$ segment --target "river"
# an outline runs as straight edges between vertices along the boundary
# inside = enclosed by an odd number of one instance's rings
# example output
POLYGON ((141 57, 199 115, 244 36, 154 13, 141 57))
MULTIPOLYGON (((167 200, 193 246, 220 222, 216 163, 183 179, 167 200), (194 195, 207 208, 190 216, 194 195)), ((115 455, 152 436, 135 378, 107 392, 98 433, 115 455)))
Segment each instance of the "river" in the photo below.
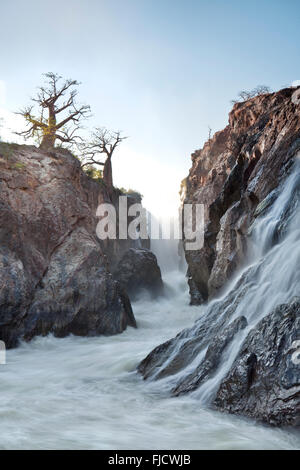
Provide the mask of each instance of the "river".
POLYGON ((199 307, 190 307, 186 281, 183 274, 175 270, 164 274, 164 278, 168 286, 168 294, 165 298, 155 301, 145 297, 134 303, 133 307, 139 329, 129 328, 122 334, 111 337, 80 338, 72 336, 62 339, 51 336, 35 338, 31 343, 23 343, 19 348, 7 351, 7 365, 0 365, 0 395, 1 449, 291 449, 300 448, 300 437, 290 432, 256 424, 252 421, 228 415, 201 407, 197 398, 188 396, 173 399, 162 388, 160 382, 144 382, 135 370, 137 365, 156 345, 173 336, 183 328, 192 325, 199 315, 199 307))

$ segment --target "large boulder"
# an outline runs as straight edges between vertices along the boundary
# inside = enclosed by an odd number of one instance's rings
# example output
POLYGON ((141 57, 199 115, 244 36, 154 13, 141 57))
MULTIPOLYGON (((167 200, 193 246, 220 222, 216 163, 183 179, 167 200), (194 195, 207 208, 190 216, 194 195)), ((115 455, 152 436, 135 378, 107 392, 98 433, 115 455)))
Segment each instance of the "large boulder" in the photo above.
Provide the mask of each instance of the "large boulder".
POLYGON ((27 341, 36 335, 52 332, 57 336, 64 336, 69 333, 82 336, 88 336, 100 334, 114 334, 124 330, 127 325, 136 326, 129 299, 126 293, 112 277, 103 263, 102 255, 97 245, 84 228, 79 228, 74 230, 65 242, 52 256, 46 272, 36 289, 34 298, 22 322, 23 326, 22 334, 27 341))
POLYGON ((300 366, 296 351, 299 350, 300 326, 300 298, 295 298, 290 303, 281 305, 263 319, 248 335, 230 371, 221 384, 214 402, 216 407, 227 412, 241 414, 277 425, 287 425, 300 426, 300 366))
POLYGON ((114 276, 128 293, 131 298, 135 298, 141 290, 146 290, 154 296, 162 294, 163 290, 163 283, 159 266, 158 267, 156 256, 150 251, 146 249, 138 249, 130 248, 123 256, 119 262, 114 273, 114 276))
POLYGON ((112 334, 123 332, 127 325, 136 326, 127 294, 113 278, 109 269, 110 259, 106 255, 104 243, 97 238, 96 233, 97 218, 96 211, 99 204, 112 201, 104 186, 94 181, 82 172, 79 161, 66 150, 42 151, 34 147, 0 144, 0 339, 5 341, 7 347, 15 346, 20 338, 29 339, 36 335, 51 332, 59 336, 64 336, 70 333, 81 335, 112 334))

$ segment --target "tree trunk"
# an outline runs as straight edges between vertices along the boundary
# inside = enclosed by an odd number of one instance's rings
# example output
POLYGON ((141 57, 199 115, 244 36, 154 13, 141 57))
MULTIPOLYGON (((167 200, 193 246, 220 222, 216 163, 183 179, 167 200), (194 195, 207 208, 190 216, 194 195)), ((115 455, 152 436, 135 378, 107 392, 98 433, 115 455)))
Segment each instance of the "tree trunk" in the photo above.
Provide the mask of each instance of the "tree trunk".
POLYGON ((41 141, 40 148, 44 150, 50 150, 54 148, 55 142, 55 131, 54 133, 50 133, 48 129, 44 134, 41 141))
POLYGON ((108 189, 112 189, 113 186, 112 171, 111 156, 107 158, 107 159, 105 162, 103 172, 103 179, 108 189))
POLYGON ((55 145, 56 135, 56 116, 54 106, 53 104, 52 104, 48 106, 49 117, 48 118, 48 125, 47 127, 43 129, 43 134, 42 141, 40 147, 41 148, 45 150, 49 150, 53 149, 55 145))

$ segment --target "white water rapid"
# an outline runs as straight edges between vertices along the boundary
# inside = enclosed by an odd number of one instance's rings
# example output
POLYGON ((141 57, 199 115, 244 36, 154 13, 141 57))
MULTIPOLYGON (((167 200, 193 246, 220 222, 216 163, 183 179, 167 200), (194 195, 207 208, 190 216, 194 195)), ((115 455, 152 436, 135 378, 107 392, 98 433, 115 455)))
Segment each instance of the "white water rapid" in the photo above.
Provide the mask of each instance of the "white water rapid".
MULTIPOLYGON (((186 280, 183 274, 174 269, 168 272, 163 270, 164 281, 168 284, 168 295, 156 301, 144 298, 134 303, 133 308, 139 329, 129 328, 122 334, 111 337, 84 338, 71 336, 63 339, 57 339, 52 336, 35 338, 31 343, 23 343, 18 349, 7 351, 7 365, 0 365, 0 395, 1 449, 224 449, 300 449, 300 436, 288 431, 271 428, 240 418, 209 410, 196 394, 172 399, 161 385, 161 381, 144 381, 136 372, 136 366, 154 347, 177 334, 182 329, 191 326, 199 316, 200 307, 190 307, 186 280)), ((269 302, 268 312, 272 306, 296 293, 295 276, 299 276, 300 257, 299 224, 288 236, 288 250, 281 251, 281 243, 267 253, 268 272, 262 280, 264 284, 252 296, 254 302, 249 311, 248 320, 261 310, 264 302, 269 302), (263 292, 269 292, 267 300, 263 292)), ((256 228, 256 236, 270 233, 269 229, 280 216, 274 213, 290 199, 288 192, 294 191, 295 181, 290 178, 284 190, 268 218, 261 219, 263 226, 256 228)), ((228 359, 229 363, 237 352, 233 349, 228 359)), ((221 376, 229 365, 224 363, 221 376)), ((208 389, 215 384, 207 384, 208 389)), ((266 244, 270 237, 265 236, 266 244)))

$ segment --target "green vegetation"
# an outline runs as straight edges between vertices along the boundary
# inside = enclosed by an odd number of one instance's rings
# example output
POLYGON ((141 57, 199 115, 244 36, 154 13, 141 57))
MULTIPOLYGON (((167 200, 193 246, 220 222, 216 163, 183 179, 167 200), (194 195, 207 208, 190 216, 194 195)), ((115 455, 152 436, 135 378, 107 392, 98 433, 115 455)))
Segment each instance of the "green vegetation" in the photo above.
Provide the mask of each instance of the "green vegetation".
POLYGON ((13 167, 18 170, 23 170, 25 168, 25 164, 21 162, 17 162, 13 164, 13 167))
POLYGON ((89 166, 88 166, 83 169, 86 174, 93 179, 98 182, 102 183, 103 181, 103 174, 102 170, 98 169, 97 169, 91 165, 89 166))
POLYGON ((19 162, 16 158, 16 151, 20 146, 20 145, 16 143, 0 142, 0 162, 4 163, 7 168, 14 169, 22 170, 25 168, 25 164, 21 162, 19 162))
POLYGON ((0 142, 0 158, 4 159, 7 161, 11 159, 14 153, 18 146, 18 144, 14 143, 0 142))
POLYGON ((121 193, 121 194, 133 197, 141 201, 143 197, 143 196, 139 191, 135 190, 134 190, 130 188, 128 190, 122 187, 123 188, 119 188, 119 190, 121 193))

